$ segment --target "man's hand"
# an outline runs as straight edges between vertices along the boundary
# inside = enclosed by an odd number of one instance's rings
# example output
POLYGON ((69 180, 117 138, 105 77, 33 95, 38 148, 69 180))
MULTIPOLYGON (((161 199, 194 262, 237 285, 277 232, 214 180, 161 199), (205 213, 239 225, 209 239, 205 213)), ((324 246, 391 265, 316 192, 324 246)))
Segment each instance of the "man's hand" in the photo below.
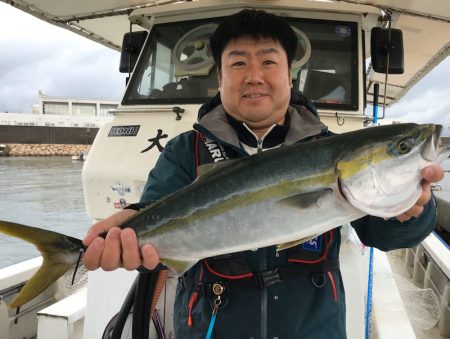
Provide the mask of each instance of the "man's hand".
POLYGON ((442 167, 438 165, 432 165, 425 167, 422 171, 423 180, 422 181, 422 193, 414 206, 410 209, 404 213, 395 218, 401 222, 404 222, 414 217, 417 217, 423 212, 424 206, 431 198, 431 183, 437 182, 443 179, 444 175, 444 171, 442 167))
POLYGON ((149 244, 144 245, 140 253, 136 235, 133 229, 127 228, 122 230, 118 226, 137 212, 130 209, 125 209, 118 212, 105 219, 98 222, 91 227, 83 240, 83 244, 88 247, 83 257, 84 266, 89 270, 94 270, 100 267, 106 271, 111 271, 121 267, 132 271, 142 265, 148 269, 153 269, 159 264, 159 258, 154 247, 149 244), (107 230, 106 238, 97 236, 107 230))

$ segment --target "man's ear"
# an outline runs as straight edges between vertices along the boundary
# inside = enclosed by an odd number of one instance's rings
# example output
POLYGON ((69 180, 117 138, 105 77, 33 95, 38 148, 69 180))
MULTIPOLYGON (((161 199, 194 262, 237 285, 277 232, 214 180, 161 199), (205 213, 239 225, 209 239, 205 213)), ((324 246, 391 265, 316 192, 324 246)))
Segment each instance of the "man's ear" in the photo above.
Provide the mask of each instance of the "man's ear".
POLYGON ((221 73, 221 69, 217 69, 218 86, 219 93, 220 92, 221 86, 222 77, 221 73))

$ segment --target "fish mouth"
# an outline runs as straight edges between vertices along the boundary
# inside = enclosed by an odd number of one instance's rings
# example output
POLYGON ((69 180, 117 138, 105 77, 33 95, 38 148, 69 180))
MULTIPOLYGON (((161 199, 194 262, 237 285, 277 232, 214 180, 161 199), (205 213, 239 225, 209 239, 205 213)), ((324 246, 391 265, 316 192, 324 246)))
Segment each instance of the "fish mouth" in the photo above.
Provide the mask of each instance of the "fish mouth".
POLYGON ((343 184, 340 178, 337 179, 337 185, 336 183, 337 188, 337 192, 340 197, 346 201, 349 201, 347 197, 344 192, 344 189, 343 184))
POLYGON ((425 142, 425 145, 422 151, 422 157, 426 160, 431 162, 435 160, 438 154, 439 149, 440 147, 439 142, 440 144, 440 139, 442 132, 442 126, 438 125, 434 125, 433 127, 432 125, 433 131, 428 137, 425 142))
POLYGON ((450 156, 450 144, 443 145, 441 136, 443 132, 443 125, 434 125, 433 131, 428 138, 422 151, 422 157, 426 160, 431 162, 440 163, 446 159, 450 156))

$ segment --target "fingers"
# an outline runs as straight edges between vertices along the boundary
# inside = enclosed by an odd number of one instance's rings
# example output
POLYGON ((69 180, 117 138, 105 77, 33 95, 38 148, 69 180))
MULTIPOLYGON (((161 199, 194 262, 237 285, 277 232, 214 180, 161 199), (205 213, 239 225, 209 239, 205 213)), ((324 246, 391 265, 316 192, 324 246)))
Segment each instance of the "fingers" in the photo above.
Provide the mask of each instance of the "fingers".
POLYGON ((100 262, 100 266, 103 270, 107 271, 111 271, 123 266, 122 265, 122 254, 121 235, 122 229, 115 227, 109 230, 107 235, 105 239, 103 253, 102 251, 100 262))
POLYGON ((443 168, 439 165, 432 164, 424 168, 421 173, 424 179, 429 182, 437 182, 443 179, 445 174, 443 168))
POLYGON ((111 271, 116 269, 122 267, 128 270, 133 270, 141 265, 141 259, 136 234, 132 229, 126 229, 122 230, 116 227, 112 227, 108 232, 105 239, 98 237, 93 240, 87 249, 83 257, 84 266, 89 270, 94 270, 101 267, 104 271, 111 271))
POLYGON ((130 217, 138 212, 130 209, 126 209, 118 212, 98 222, 91 226, 87 233, 86 237, 83 240, 83 244, 88 247, 92 241, 100 234, 107 231, 113 227, 117 227, 120 225, 130 217))
POLYGON ((94 239, 88 247, 83 257, 83 262, 86 269, 91 270, 95 270, 101 268, 106 271, 111 271, 116 269, 122 267, 128 270, 134 270, 142 265, 148 269, 153 269, 159 264, 159 257, 154 247, 149 244, 144 245, 140 253, 136 235, 133 229, 128 228, 121 230, 120 228, 114 227, 109 230, 105 239, 98 237, 94 239))
POLYGON ((143 246, 141 250, 143 259, 142 265, 148 269, 150 270, 155 269, 159 262, 159 257, 155 249, 152 245, 148 244, 147 244, 143 246))
POLYGON ((430 201, 431 197, 431 183, 441 181, 444 177, 444 172, 443 168, 439 165, 432 164, 424 168, 421 173, 423 178, 422 185, 422 193, 421 195, 413 207, 404 213, 395 218, 401 222, 404 222, 414 217, 418 217, 423 211, 425 205, 430 201))
POLYGON ((414 205, 413 207, 404 213, 398 216, 395 218, 401 222, 404 222, 409 220, 414 217, 418 217, 423 211, 424 209, 423 205, 414 205))
POLYGON ((108 225, 110 224, 109 220, 109 218, 100 221, 91 226, 88 231, 87 234, 83 240, 83 244, 88 247, 94 239, 98 237, 99 234, 109 229, 108 225))
POLYGON ((97 237, 91 242, 83 256, 83 262, 86 269, 90 270, 94 270, 100 267, 107 271, 113 270, 121 266, 121 255, 122 251, 121 247, 120 238, 121 229, 117 228, 111 228, 108 233, 105 239, 97 237))
POLYGON ((139 250, 137 238, 135 233, 132 229, 124 229, 121 233, 122 255, 123 267, 128 270, 134 270, 141 265, 141 256, 139 250))
POLYGON ((428 203, 431 198, 431 183, 426 181, 423 181, 422 184, 422 193, 415 205, 418 205, 423 206, 428 203))
POLYGON ((95 270, 99 268, 100 267, 100 263, 101 257, 104 247, 104 241, 106 241, 102 238, 98 237, 92 241, 84 254, 82 259, 84 265, 87 270, 95 270))
POLYGON ((123 210, 103 220, 98 222, 91 227, 83 242, 87 249, 83 257, 83 262, 86 269, 93 270, 100 268, 106 271, 110 271, 122 267, 128 270, 133 270, 143 265, 148 269, 153 269, 159 264, 159 258, 153 246, 149 245, 145 245, 142 249, 142 257, 135 232, 130 228, 121 229, 118 226, 124 223, 132 215, 137 212, 133 210, 123 210), (107 231, 105 239, 98 235, 107 231))

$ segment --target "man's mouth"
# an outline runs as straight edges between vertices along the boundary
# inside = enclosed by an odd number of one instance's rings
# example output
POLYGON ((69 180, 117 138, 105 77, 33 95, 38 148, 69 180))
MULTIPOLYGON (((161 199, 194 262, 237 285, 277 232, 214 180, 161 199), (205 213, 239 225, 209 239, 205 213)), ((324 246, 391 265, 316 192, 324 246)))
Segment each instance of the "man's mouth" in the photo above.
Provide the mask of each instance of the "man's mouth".
POLYGON ((245 98, 249 98, 251 99, 256 98, 260 98, 264 96, 266 96, 266 94, 244 94, 243 97, 245 98))

